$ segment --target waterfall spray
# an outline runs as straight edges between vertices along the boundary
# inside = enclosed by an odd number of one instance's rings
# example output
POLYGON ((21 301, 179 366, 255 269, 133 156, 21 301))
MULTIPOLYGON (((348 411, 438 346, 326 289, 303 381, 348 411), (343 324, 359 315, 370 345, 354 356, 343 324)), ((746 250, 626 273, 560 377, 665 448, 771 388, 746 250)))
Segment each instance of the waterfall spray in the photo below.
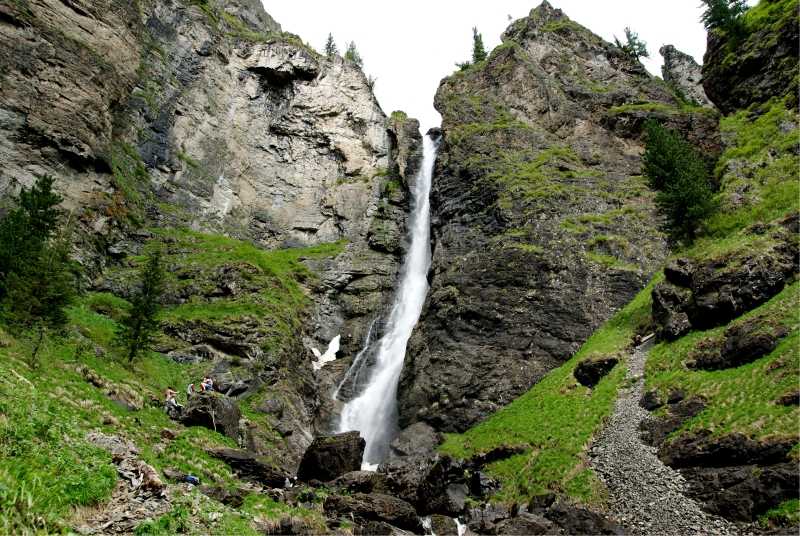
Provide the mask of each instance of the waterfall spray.
MULTIPOLYGON (((409 337, 419 318, 428 289, 427 274, 431 261, 430 238, 430 204, 429 197, 436 154, 437 144, 429 135, 424 138, 422 164, 416 178, 412 193, 412 209, 409 225, 410 245, 402 268, 400 281, 382 338, 377 343, 376 357, 363 391, 344 406, 338 428, 340 432, 358 430, 366 442, 364 461, 365 466, 371 466, 385 460, 389 444, 398 431, 397 400, 397 389, 409 337)), ((365 360, 358 360, 353 366, 363 367, 365 360)))

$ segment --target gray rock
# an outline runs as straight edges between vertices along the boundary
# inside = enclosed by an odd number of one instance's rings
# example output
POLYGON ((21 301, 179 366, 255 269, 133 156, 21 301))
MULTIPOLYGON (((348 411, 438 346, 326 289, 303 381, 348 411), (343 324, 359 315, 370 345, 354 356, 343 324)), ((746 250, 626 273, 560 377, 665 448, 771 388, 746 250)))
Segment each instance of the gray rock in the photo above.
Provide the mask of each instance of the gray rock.
POLYGON ((330 436, 322 436, 316 437, 303 456, 297 475, 299 480, 307 482, 313 480, 324 482, 332 480, 346 473, 360 470, 366 442, 357 431, 330 436))
POLYGON ((689 55, 680 51, 672 45, 664 45, 658 50, 664 59, 662 70, 662 76, 664 80, 682 93, 686 99, 698 105, 714 108, 713 104, 708 98, 702 85, 702 75, 701 66, 689 55))

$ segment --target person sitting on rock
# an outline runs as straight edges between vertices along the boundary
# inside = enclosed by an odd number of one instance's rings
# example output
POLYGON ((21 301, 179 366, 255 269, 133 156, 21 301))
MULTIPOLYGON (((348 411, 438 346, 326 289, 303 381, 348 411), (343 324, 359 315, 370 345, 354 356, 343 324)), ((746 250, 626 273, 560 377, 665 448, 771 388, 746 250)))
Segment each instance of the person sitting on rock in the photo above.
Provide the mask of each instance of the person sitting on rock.
POLYGON ((201 384, 202 390, 205 391, 212 391, 214 390, 213 385, 213 381, 209 376, 205 376, 201 384))
POLYGON ((192 397, 195 394, 195 390, 194 383, 190 383, 187 387, 187 400, 192 397))
POLYGON ((165 404, 167 408, 174 408, 179 410, 183 407, 176 401, 177 390, 176 392, 172 387, 168 387, 165 394, 165 404))

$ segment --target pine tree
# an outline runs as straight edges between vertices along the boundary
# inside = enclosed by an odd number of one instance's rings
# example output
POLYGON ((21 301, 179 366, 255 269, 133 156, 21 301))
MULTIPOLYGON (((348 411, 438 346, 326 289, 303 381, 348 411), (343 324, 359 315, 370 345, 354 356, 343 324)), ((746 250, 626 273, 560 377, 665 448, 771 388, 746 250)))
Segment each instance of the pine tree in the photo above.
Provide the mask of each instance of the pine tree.
POLYGON ((646 47, 646 42, 640 40, 638 34, 632 31, 630 27, 626 27, 624 30, 626 38, 626 43, 621 43, 618 38, 614 37, 616 46, 622 50, 632 58, 637 61, 642 57, 650 57, 646 47))
POLYGON ((647 138, 644 160, 644 172, 651 186, 657 190, 656 203, 666 217, 666 229, 672 240, 676 241, 684 239, 690 242, 695 238, 697 228, 716 208, 707 168, 702 156, 693 147, 674 131, 665 128, 655 121, 650 121, 646 124, 647 138))
POLYGON ((348 45, 344 58, 348 61, 354 64, 360 68, 364 67, 363 66, 363 61, 356 47, 356 43, 351 41, 348 45))
POLYGON ((159 325, 157 315, 160 310, 159 299, 163 293, 164 285, 164 274, 160 250, 156 249, 148 256, 147 260, 140 273, 140 285, 131 300, 131 309, 126 317, 121 320, 117 333, 117 341, 125 350, 125 354, 129 362, 133 361, 139 353, 149 348, 159 325))
POLYGON ((701 21, 708 31, 719 29, 735 33, 739 33, 743 28, 741 16, 749 9, 745 0, 702 0, 706 7, 701 17, 701 21))
POLYGON ((331 33, 329 33, 324 49, 326 57, 331 60, 338 54, 338 49, 336 45, 333 37, 331 33))
POLYGON ((54 180, 51 176, 38 177, 36 182, 30 189, 23 187, 15 200, 17 206, 0 221, 0 315, 6 323, 24 329, 33 329, 39 333, 31 357, 31 365, 36 366, 39 348, 48 329, 59 329, 65 325, 67 320, 65 309, 73 300, 75 293, 75 280, 69 255, 69 242, 66 231, 56 238, 52 236, 61 222, 61 213, 56 206, 63 200, 52 188, 54 180))
POLYGON ((477 27, 473 27, 473 44, 472 63, 476 64, 483 61, 487 59, 487 54, 484 47, 482 36, 478 31, 477 27))
POLYGON ((18 195, 12 200, 16 206, 0 222, 0 299, 5 295, 6 283, 10 275, 39 255, 45 243, 59 225, 60 214, 57 207, 63 199, 51 189, 55 180, 49 176, 37 177, 36 182, 30 189, 23 187, 18 195))

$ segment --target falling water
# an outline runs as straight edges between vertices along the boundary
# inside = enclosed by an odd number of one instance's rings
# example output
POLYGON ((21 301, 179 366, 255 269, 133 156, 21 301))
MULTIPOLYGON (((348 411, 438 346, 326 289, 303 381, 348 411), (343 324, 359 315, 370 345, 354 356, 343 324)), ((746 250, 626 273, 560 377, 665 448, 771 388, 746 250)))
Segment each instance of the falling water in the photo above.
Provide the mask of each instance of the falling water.
MULTIPOLYGON (((364 389, 360 395, 346 403, 342 411, 338 431, 358 430, 367 443, 363 461, 366 467, 383 461, 388 453, 388 445, 397 431, 397 412, 396 393, 409 337, 419 318, 428 288, 427 275, 430 264, 430 206, 429 197, 437 143, 427 135, 424 140, 422 165, 416 179, 412 194, 412 209, 409 228, 410 246, 403 265, 401 278, 383 336, 378 342, 375 361, 364 389)), ((363 365, 363 363, 354 363, 353 367, 363 365)))

